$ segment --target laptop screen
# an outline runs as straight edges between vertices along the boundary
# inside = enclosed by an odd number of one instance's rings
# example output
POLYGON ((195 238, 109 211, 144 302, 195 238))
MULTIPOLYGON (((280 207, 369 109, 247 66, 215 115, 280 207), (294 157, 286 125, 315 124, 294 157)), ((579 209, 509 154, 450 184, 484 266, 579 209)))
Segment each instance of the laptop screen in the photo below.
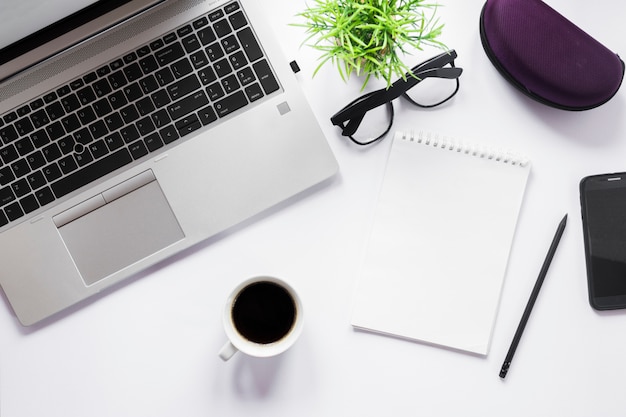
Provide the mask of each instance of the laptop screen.
POLYGON ((132 0, 56 0, 52 1, 30 0, 0 0, 0 65, 9 61, 53 39, 78 27, 87 22, 131 1, 132 0))

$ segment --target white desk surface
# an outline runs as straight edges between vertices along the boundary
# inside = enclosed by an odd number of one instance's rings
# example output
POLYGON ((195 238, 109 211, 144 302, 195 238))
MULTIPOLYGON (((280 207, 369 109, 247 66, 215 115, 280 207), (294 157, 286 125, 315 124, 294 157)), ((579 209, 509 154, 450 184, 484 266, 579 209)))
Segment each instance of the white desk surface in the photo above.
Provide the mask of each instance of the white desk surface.
MULTIPOLYGON (((24 329, 14 319, 4 298, 0 302, 0 413, 1 417, 67 416, 361 416, 623 416, 626 412, 623 399, 626 383, 626 311, 598 313, 588 305, 578 183, 585 175, 626 170, 626 88, 601 108, 585 112, 566 112, 539 105, 514 90, 493 68, 482 49, 477 25, 483 0, 441 1, 440 16, 446 27, 442 40, 460 54, 456 65, 464 67, 460 92, 450 104, 431 111, 417 110, 397 100, 395 129, 427 129, 520 151, 530 156, 533 166, 513 245, 489 356, 478 357, 431 346, 352 330, 349 321, 353 289, 390 141, 363 150, 348 143, 328 121, 333 113, 360 93, 357 78, 345 85, 330 66, 311 79, 317 53, 298 46, 304 36, 301 29, 288 26, 305 1, 266 1, 268 12, 289 58, 296 58, 302 68, 300 80, 341 167, 341 173, 329 183, 181 255, 39 327, 24 329), (260 274, 276 275, 290 281, 300 293, 305 307, 305 331, 291 351, 271 359, 253 359, 239 354, 226 364, 216 356, 225 339, 220 316, 225 296, 241 279, 260 274), (570 220, 505 381, 497 375, 560 218, 568 212, 570 220)), ((613 50, 626 56, 626 40, 623 29, 626 6, 618 1, 551 0, 547 2, 613 50)), ((428 50, 406 59, 411 65, 422 61, 439 51, 428 50)))

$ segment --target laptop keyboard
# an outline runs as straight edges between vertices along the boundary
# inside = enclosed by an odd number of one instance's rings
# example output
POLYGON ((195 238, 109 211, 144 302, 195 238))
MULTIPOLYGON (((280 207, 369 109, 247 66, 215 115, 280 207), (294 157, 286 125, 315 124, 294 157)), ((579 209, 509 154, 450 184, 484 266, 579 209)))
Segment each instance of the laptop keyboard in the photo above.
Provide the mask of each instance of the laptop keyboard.
POLYGON ((91 72, 39 97, 19 108, 0 116, 0 228, 118 169, 165 147, 172 146, 185 136, 226 116, 279 89, 278 83, 239 3, 232 2, 201 17, 91 72))

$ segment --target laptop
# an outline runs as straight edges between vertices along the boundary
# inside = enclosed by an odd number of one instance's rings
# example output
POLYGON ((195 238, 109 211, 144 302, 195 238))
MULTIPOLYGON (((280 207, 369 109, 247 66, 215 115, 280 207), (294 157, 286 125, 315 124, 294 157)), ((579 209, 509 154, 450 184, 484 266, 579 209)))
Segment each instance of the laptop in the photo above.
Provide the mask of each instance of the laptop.
POLYGON ((25 326, 35 324, 189 247, 227 229, 333 176, 339 167, 291 69, 264 18, 263 3, 253 0, 66 0, 50 2, 31 0, 3 0, 0 5, 0 251, 2 265, 0 284, 18 320, 25 326))

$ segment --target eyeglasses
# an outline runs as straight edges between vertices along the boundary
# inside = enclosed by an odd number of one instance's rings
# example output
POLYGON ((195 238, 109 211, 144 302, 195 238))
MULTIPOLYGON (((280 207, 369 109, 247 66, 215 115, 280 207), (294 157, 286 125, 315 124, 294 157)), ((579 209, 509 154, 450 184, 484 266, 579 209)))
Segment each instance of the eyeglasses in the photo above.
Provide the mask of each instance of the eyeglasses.
POLYGON ((342 135, 348 137, 355 143, 359 145, 368 145, 382 139, 390 130, 393 124, 394 112, 392 101, 401 96, 413 104, 422 108, 430 108, 438 106, 448 101, 459 91, 459 78, 462 72, 462 68, 455 67, 454 61, 458 56, 453 49, 432 58, 414 67, 402 78, 396 81, 389 87, 368 93, 358 98, 350 103, 331 117, 331 122, 342 129, 342 135), (373 109, 386 104, 388 123, 386 128, 378 128, 377 132, 384 129, 380 135, 374 138, 362 139, 355 138, 356 130, 365 131, 364 135, 370 133, 368 129, 359 129, 366 116, 370 117, 373 109), (420 88, 411 89, 421 82, 420 88))

